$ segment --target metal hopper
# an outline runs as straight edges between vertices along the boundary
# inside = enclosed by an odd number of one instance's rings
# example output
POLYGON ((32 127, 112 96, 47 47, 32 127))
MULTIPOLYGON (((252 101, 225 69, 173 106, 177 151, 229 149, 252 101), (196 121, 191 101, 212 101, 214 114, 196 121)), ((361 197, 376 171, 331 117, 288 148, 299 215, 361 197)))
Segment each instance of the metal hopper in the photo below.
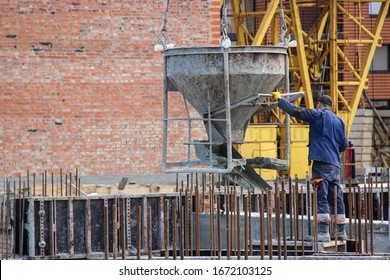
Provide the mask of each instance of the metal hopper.
MULTIPOLYGON (((246 129, 250 119, 259 107, 257 102, 262 102, 265 97, 260 97, 259 93, 269 93, 276 88, 286 75, 286 59, 287 51, 285 47, 267 47, 263 46, 251 47, 232 47, 228 49, 217 47, 177 48, 165 51, 165 66, 166 92, 174 89, 180 91, 184 97, 198 112, 203 117, 209 139, 208 143, 194 143, 198 156, 202 162, 208 162, 208 168, 212 168, 206 172, 214 171, 224 173, 231 173, 236 166, 244 167, 245 161, 231 145, 235 143, 243 143, 246 129)), ((186 163, 184 171, 191 171, 191 167, 186 163)), ((169 119, 166 114, 165 119, 169 119)))

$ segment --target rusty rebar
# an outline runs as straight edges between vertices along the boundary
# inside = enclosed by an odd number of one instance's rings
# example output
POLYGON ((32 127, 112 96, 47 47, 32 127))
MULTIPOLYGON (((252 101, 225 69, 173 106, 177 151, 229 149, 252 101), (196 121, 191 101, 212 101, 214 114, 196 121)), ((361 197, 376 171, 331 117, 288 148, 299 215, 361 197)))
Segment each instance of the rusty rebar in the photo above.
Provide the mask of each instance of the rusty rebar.
POLYGON ((357 210, 358 228, 358 247, 359 245, 358 249, 358 253, 362 254, 362 232, 361 215, 361 194, 360 187, 361 186, 357 185, 357 191, 358 195, 357 204, 357 210))
POLYGON ((226 178, 225 188, 226 198, 225 197, 226 225, 226 254, 227 260, 230 260, 231 252, 231 222, 230 215, 231 211, 230 202, 231 202, 230 189, 226 178))
POLYGON ((104 201, 104 252, 105 260, 108 260, 109 256, 109 214, 108 205, 108 201, 106 198, 104 201))
POLYGON ((68 175, 66 172, 65 177, 65 187, 64 185, 65 189, 65 196, 68 196, 68 188, 67 183, 68 179, 68 175))
POLYGON ((147 211, 147 234, 148 236, 147 241, 148 255, 148 259, 151 260, 153 255, 152 240, 153 235, 152 230, 152 215, 151 206, 148 206, 147 211))
POLYGON ((30 197, 30 174, 28 169, 27 172, 26 178, 27 182, 27 197, 30 197))
POLYGON ((338 203, 337 199, 338 197, 338 185, 334 185, 334 219, 333 223, 331 223, 333 227, 333 229, 335 240, 335 252, 337 255, 338 251, 338 232, 337 228, 338 218, 338 209, 337 211, 338 203))
POLYGON ((261 193, 259 196, 259 200, 260 216, 260 256, 261 260, 264 260, 265 250, 265 241, 264 222, 264 194, 262 190, 261 193))
POLYGON ((217 198, 217 232, 218 250, 218 258, 220 261, 222 252, 221 239, 221 215, 220 210, 221 204, 220 199, 220 195, 218 195, 217 198))
POLYGON ((313 235, 314 253, 317 254, 318 254, 318 219, 317 214, 318 209, 317 194, 318 190, 316 186, 315 186, 313 190, 313 224, 314 222, 313 235))
POLYGON ((248 211, 249 219, 249 254, 252 255, 253 255, 253 249, 252 226, 252 196, 251 192, 248 192, 248 203, 249 207, 248 211))
POLYGON ((248 260, 248 247, 249 239, 248 235, 249 235, 248 231, 249 227, 248 214, 248 200, 246 196, 243 196, 244 220, 244 256, 245 260, 248 260))
POLYGON ((358 211, 360 211, 358 202, 356 185, 353 185, 353 196, 354 214, 354 227, 355 245, 355 253, 358 253, 359 251, 358 244, 359 240, 358 231, 358 211))
POLYGON ((236 206, 237 212, 236 210, 237 216, 236 214, 237 224, 236 231, 237 249, 237 260, 240 260, 241 256, 241 251, 240 234, 240 196, 237 196, 236 199, 236 206))
POLYGON ((54 197, 54 174, 55 173, 51 172, 51 196, 54 197))
POLYGON ((69 196, 72 196, 72 181, 73 179, 71 171, 69 174, 69 196))
POLYGON ((113 248, 113 252, 112 256, 114 261, 117 257, 117 238, 118 240, 117 231, 117 200, 118 199, 114 198, 112 208, 112 232, 113 248))
POLYGON ((199 191, 198 179, 198 175, 196 176, 195 195, 195 232, 196 230, 195 239, 195 247, 196 253, 195 251, 196 256, 200 256, 200 218, 199 214, 200 209, 199 204, 200 204, 199 191))
POLYGON ((310 216, 311 218, 311 210, 312 212, 311 205, 311 200, 310 181, 309 174, 310 173, 306 172, 306 200, 307 218, 308 222, 307 223, 308 232, 308 236, 311 236, 312 234, 311 229, 312 231, 311 221, 310 216))
POLYGON ((352 187, 352 180, 351 176, 348 180, 348 198, 349 218, 349 238, 351 241, 352 237, 352 229, 353 211, 353 204, 352 187))
POLYGON ((301 243, 302 257, 304 254, 304 239, 305 241, 304 232, 304 209, 305 211, 304 202, 304 187, 305 186, 301 185, 301 243))
POLYGON ((370 230, 370 252, 372 256, 374 253, 374 239, 373 216, 374 209, 373 204, 373 185, 371 180, 370 184, 369 193, 369 212, 370 230))
POLYGON ((172 205, 172 246, 173 260, 176 260, 177 256, 177 198, 174 198, 172 205))
POLYGON ((298 216, 298 179, 296 176, 295 181, 295 185, 293 189, 293 207, 294 225, 294 251, 296 257, 298 254, 297 242, 299 235, 298 216))
POLYGON ((33 195, 35 198, 36 184, 36 175, 37 174, 33 173, 33 195))
POLYGON ((281 245, 280 226, 280 200, 279 185, 277 180, 275 183, 275 218, 276 234, 277 238, 278 256, 279 261, 281 258, 281 245))
POLYGON ((289 176, 289 183, 288 187, 289 189, 289 205, 290 223, 290 240, 293 240, 293 236, 294 232, 293 227, 293 204, 294 198, 292 184, 292 178, 293 177, 289 176))
POLYGON ((76 196, 79 196, 80 195, 80 191, 78 185, 79 187, 79 171, 77 167, 76 170, 75 180, 76 190, 76 196))
POLYGON ((212 193, 212 187, 210 184, 208 193, 209 209, 209 245, 210 255, 214 257, 214 253, 213 248, 214 250, 213 243, 213 239, 214 235, 213 228, 214 230, 213 222, 213 218, 212 193))
POLYGON ((55 210, 54 199, 51 199, 50 204, 51 211, 50 220, 50 233, 51 231, 50 238, 50 253, 53 257, 56 253, 56 248, 55 250, 56 240, 56 228, 54 219, 55 215, 55 210))
POLYGON ((62 168, 60 168, 60 196, 63 196, 63 179, 62 168))
POLYGON ((18 228, 19 234, 18 238, 19 240, 19 256, 22 256, 23 243, 22 236, 22 224, 23 226, 22 217, 23 217, 22 212, 22 202, 21 183, 21 175, 19 172, 18 189, 18 203, 19 201, 18 208, 18 216, 17 218, 19 222, 18 228))
POLYGON ((286 223, 286 205, 287 207, 286 200, 286 192, 283 188, 282 193, 282 204, 283 210, 282 219, 282 223, 283 241, 283 252, 284 260, 287 260, 287 242, 286 223))
POLYGON ((121 238, 122 256, 122 260, 125 260, 126 258, 126 247, 127 249, 126 242, 126 200, 127 199, 123 198, 119 201, 121 201, 121 223, 120 227, 121 231, 121 238))
POLYGON ((366 184, 364 182, 363 191, 363 196, 364 214, 364 226, 365 224, 364 231, 364 240, 366 240, 365 245, 364 243, 365 251, 367 254, 368 252, 368 225, 369 209, 369 196, 368 196, 366 184))
POLYGON ((273 254, 272 234, 272 210, 271 193, 268 189, 267 192, 267 230, 268 228, 267 237, 267 247, 269 258, 269 260, 272 260, 273 254))
MULTIPOLYGON (((186 256, 190 256, 191 254, 191 243, 190 245, 191 237, 191 209, 189 209, 190 205, 189 200, 190 202, 190 197, 189 193, 190 189, 188 183, 187 186, 185 190, 185 198, 184 196, 185 202, 184 219, 185 227, 184 225, 184 230, 185 238, 184 236, 185 248, 185 252, 186 256)), ((189 180, 188 176, 186 180, 189 180)))
POLYGON ((164 203, 164 236, 165 254, 165 259, 169 260, 169 200, 165 200, 164 203))
POLYGON ((139 260, 141 259, 142 241, 142 208, 143 207, 139 206, 137 208, 137 260, 139 260))

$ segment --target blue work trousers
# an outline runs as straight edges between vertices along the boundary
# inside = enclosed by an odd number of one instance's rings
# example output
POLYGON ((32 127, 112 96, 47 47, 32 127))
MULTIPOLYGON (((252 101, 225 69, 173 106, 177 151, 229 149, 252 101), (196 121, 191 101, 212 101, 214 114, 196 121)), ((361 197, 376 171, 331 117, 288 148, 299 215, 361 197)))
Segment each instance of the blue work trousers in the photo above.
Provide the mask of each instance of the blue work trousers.
POLYGON ((335 199, 334 197, 337 186, 337 215, 345 215, 345 207, 343 199, 343 192, 340 185, 340 172, 339 168, 333 165, 318 161, 314 161, 312 167, 312 177, 314 185, 317 189, 317 213, 325 217, 324 215, 328 216, 330 212, 333 216, 335 213, 335 199))

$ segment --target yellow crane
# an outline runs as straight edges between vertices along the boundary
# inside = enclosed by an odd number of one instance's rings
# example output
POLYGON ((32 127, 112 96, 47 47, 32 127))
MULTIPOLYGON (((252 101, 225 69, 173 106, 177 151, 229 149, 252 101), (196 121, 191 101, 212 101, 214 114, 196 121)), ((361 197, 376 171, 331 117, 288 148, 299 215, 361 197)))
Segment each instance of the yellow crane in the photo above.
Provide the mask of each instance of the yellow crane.
MULTIPOLYGON (((304 98, 294 102, 308 108, 313 108, 317 97, 323 94, 329 94, 335 101, 334 112, 343 119, 346 125, 347 134, 349 134, 361 98, 364 91, 368 86, 368 76, 371 64, 376 48, 381 46, 382 42, 381 33, 390 4, 390 0, 375 1, 357 0, 264 0, 257 1, 237 0, 221 0, 221 6, 228 5, 228 13, 231 25, 229 31, 237 45, 249 45, 254 46, 265 45, 288 44, 289 58, 289 88, 285 91, 305 92, 304 98), (369 9, 381 6, 375 16, 369 16, 369 9)), ((284 117, 277 109, 273 112, 277 123, 283 123, 284 117)), ((291 122, 299 127, 300 123, 291 118, 291 122)), ((255 117, 255 122, 262 122, 255 117)), ((292 146, 291 154, 295 153, 292 146)))

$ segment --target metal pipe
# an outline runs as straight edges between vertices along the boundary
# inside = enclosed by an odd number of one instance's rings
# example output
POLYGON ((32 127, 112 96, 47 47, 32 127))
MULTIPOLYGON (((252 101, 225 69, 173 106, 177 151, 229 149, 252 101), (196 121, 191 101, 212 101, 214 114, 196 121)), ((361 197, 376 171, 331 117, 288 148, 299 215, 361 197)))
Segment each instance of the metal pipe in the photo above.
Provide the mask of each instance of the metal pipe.
POLYGON ((225 102, 226 112, 226 133, 225 138, 226 136, 227 152, 227 171, 230 171, 229 172, 233 169, 232 154, 232 146, 231 131, 231 127, 230 96, 230 80, 229 76, 230 72, 229 65, 229 57, 228 50, 224 49, 223 51, 224 81, 225 102))

